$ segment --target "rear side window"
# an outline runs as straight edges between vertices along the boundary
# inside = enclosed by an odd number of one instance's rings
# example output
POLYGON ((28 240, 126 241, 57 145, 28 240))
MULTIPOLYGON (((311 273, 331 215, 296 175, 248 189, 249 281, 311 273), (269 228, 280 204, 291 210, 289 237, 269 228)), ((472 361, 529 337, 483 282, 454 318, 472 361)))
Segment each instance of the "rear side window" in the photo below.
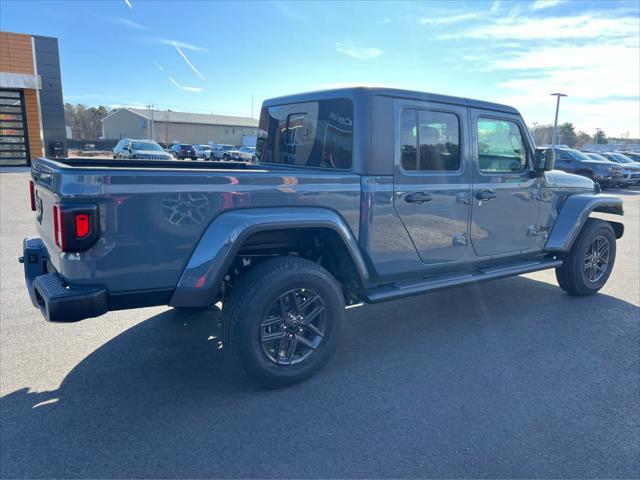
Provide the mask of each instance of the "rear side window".
POLYGON ((353 102, 347 99, 332 99, 313 102, 309 102, 264 108, 261 113, 256 150, 256 155, 259 162, 336 169, 350 169, 352 164, 353 126, 353 102))
POLYGON ((526 144, 519 127, 515 122, 510 121, 485 118, 479 118, 477 122, 478 154, 479 167, 481 172, 490 174, 519 172, 525 170, 528 165, 526 144))
POLYGON ((459 120, 457 115, 451 113, 413 109, 406 109, 402 111, 401 126, 401 158, 402 168, 409 171, 456 171, 460 169, 460 145, 459 120))

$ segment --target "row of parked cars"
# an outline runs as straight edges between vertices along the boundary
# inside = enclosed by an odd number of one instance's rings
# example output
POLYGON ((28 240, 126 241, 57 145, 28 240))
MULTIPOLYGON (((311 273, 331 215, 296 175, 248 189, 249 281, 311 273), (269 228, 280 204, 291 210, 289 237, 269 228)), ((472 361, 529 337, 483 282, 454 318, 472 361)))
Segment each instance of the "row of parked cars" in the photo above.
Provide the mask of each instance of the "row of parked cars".
POLYGON ((555 169, 586 176, 599 183, 602 188, 625 187, 636 185, 640 185, 640 152, 606 152, 602 153, 590 152, 584 152, 570 148, 554 147, 556 158, 555 169))
POLYGON ((244 161, 251 162, 255 160, 255 147, 249 146, 238 147, 233 145, 225 144, 216 144, 212 145, 198 144, 193 145, 187 144, 174 144, 168 150, 175 158, 183 160, 188 159, 194 160, 201 159, 208 161, 216 160, 227 161, 244 161))
POLYGON ((182 160, 188 159, 195 160, 201 159, 208 161, 236 161, 251 162, 255 161, 255 147, 248 146, 238 147, 232 145, 222 144, 207 145, 201 144, 196 145, 176 143, 165 149, 153 140, 123 138, 116 145, 113 152, 113 159, 132 159, 161 160, 177 159, 182 160))

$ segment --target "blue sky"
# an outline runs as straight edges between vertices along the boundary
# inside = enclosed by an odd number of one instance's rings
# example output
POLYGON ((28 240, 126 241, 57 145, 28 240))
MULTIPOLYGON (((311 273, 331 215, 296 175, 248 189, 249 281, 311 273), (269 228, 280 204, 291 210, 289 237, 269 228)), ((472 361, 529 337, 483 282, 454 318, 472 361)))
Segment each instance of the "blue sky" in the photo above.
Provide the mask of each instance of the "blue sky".
POLYGON ((123 0, 105 1, 43 2, 1 0, 0 5, 0 30, 55 36, 59 38, 64 94, 67 102, 114 106, 155 104, 161 109, 243 115, 251 114, 258 115, 260 101, 271 96, 351 84, 385 85, 508 103, 520 109, 528 123, 552 123, 555 100, 548 94, 559 90, 570 95, 562 103, 559 122, 570 121, 590 134, 599 126, 610 136, 627 134, 640 137, 640 1, 582 1, 578 0, 378 2, 196 2, 123 0))

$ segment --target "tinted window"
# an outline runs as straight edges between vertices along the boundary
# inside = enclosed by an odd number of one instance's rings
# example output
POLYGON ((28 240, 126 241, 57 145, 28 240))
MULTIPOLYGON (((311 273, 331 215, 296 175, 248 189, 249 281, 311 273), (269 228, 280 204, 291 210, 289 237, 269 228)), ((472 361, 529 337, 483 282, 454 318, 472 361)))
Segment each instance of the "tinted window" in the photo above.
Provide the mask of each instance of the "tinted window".
POLYGON ((158 151, 163 149, 157 144, 153 142, 133 142, 132 145, 132 149, 135 150, 141 150, 158 151))
POLYGON ((526 144, 517 123, 509 121, 483 118, 479 118, 477 122, 478 154, 479 168, 484 173, 508 173, 521 171, 527 168, 527 159, 526 144))
POLYGON ((256 154, 259 162, 276 163, 313 167, 348 169, 352 165, 353 103, 345 98, 319 101, 270 107, 262 110, 259 126, 256 154))
POLYGON ((435 171, 457 171, 460 167, 459 131, 459 121, 456 114, 412 109, 407 109, 402 112, 401 125, 401 155, 402 167, 406 170, 435 171))

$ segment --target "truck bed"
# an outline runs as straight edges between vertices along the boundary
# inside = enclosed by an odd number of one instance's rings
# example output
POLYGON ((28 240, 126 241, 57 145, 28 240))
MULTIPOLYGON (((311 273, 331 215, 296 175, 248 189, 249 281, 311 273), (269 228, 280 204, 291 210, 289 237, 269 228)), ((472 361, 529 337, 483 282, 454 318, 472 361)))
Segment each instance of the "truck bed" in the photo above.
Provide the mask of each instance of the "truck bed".
POLYGON ((211 161, 171 160, 117 159, 85 157, 87 158, 74 157, 72 158, 64 157, 66 158, 42 159, 47 161, 59 164, 66 167, 113 168, 174 168, 196 170, 245 169, 251 168, 252 164, 245 162, 211 161))
POLYGON ((269 166, 232 162, 123 160, 76 158, 52 159, 38 158, 32 164, 32 176, 38 209, 35 213, 37 230, 49 253, 51 266, 71 285, 101 285, 111 293, 145 290, 171 290, 175 287, 193 250, 210 223, 221 213, 242 208, 319 206, 329 208, 341 215, 357 238, 359 227, 360 201, 360 176, 351 172, 289 168, 285 166, 269 166), (53 208, 57 204, 96 205, 98 209, 100 236, 97 242, 87 250, 77 253, 63 253, 54 240, 53 208))

